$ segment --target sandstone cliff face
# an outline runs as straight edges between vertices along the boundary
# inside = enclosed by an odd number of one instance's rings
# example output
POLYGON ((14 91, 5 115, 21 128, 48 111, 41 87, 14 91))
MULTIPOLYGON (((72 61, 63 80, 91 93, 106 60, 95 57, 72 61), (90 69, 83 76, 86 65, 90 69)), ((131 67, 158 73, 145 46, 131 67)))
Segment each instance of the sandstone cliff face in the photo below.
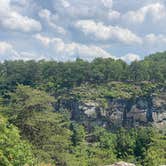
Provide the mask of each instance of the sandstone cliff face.
POLYGON ((164 92, 159 93, 161 94, 152 94, 148 96, 144 97, 137 97, 134 99, 126 99, 120 98, 122 99, 113 98, 107 99, 107 105, 105 108, 99 101, 93 100, 82 101, 74 99, 60 99, 57 105, 57 109, 65 109, 70 110, 72 119, 83 123, 88 123, 88 122, 92 124, 94 123, 103 126, 114 128, 122 126, 133 127, 133 126, 144 125, 151 123, 155 125, 160 128, 165 127, 166 125, 166 93, 164 92))

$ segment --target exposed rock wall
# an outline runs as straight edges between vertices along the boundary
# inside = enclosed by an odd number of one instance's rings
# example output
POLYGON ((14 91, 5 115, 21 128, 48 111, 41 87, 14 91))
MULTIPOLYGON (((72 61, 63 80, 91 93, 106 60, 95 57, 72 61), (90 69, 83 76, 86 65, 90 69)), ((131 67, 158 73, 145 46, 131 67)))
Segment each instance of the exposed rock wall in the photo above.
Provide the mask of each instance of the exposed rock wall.
POLYGON ((72 119, 84 123, 88 123, 86 122, 90 121, 92 125, 94 123, 108 127, 114 128, 116 127, 125 126, 132 127, 130 126, 145 125, 151 123, 159 125, 165 125, 166 123, 166 93, 162 91, 162 93, 155 95, 157 94, 152 94, 148 96, 144 97, 138 97, 134 99, 118 99, 114 98, 110 99, 107 99, 107 107, 104 108, 100 102, 95 100, 91 100, 84 102, 79 100, 73 99, 60 99, 57 105, 58 110, 65 109, 70 110, 72 119))

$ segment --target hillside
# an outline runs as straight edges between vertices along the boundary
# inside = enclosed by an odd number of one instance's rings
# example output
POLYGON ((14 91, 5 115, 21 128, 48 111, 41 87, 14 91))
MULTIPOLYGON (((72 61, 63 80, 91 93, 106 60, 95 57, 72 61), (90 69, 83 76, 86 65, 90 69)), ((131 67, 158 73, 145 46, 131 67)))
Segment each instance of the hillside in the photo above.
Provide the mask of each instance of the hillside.
POLYGON ((48 164, 62 166, 95 166, 108 165, 121 160, 139 165, 148 166, 156 166, 166 164, 166 79, 166 52, 153 54, 147 57, 142 61, 138 61, 128 64, 121 60, 107 59, 98 58, 90 62, 78 59, 74 62, 38 61, 6 61, 0 64, 0 131, 4 134, 0 136, 0 165, 5 166, 15 166, 28 164, 38 166, 44 164, 48 164), (11 144, 13 139, 16 140, 15 145, 11 144))

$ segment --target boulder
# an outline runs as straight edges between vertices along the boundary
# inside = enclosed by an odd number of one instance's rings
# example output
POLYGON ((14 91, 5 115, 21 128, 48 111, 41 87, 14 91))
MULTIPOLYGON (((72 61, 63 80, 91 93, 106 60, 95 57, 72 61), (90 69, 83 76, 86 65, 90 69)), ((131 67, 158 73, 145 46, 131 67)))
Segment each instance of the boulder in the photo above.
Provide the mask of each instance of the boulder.
POLYGON ((118 162, 111 165, 106 165, 109 166, 137 166, 135 164, 129 163, 128 163, 121 161, 122 162, 118 162))

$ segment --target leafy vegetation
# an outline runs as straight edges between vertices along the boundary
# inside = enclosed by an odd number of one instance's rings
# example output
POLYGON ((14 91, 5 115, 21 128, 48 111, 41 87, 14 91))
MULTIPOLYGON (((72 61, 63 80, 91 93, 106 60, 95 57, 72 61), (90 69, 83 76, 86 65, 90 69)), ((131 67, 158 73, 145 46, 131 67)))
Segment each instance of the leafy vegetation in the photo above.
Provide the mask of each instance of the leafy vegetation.
POLYGON ((148 56, 145 60, 133 63, 129 65, 120 60, 106 59, 98 58, 91 62, 86 62, 80 59, 75 62, 69 62, 41 61, 37 62, 33 61, 6 61, 0 64, 0 93, 1 97, 0 102, 0 165, 5 166, 22 166, 26 165, 33 166, 51 165, 66 166, 96 166, 110 164, 119 160, 123 160, 135 163, 138 165, 149 166, 158 166, 166 163, 166 136, 151 127, 119 128, 113 131, 107 126, 102 126, 89 120, 89 123, 95 123, 89 127, 80 121, 74 121, 69 109, 61 107, 60 99, 78 100, 81 102, 95 100, 99 102, 107 112, 107 104, 106 100, 110 98, 123 99, 134 99, 140 96, 147 96, 152 93, 159 94, 165 88, 166 72, 166 52, 148 56), (57 105, 60 105, 60 110, 57 112, 57 105))
POLYGON ((33 154, 31 150, 31 146, 28 143, 28 142, 21 140, 19 133, 19 131, 17 128, 10 124, 9 125, 7 121, 1 114, 0 116, 0 165, 5 166, 15 166, 29 164, 29 165, 33 165, 35 161, 34 158, 33 154))

